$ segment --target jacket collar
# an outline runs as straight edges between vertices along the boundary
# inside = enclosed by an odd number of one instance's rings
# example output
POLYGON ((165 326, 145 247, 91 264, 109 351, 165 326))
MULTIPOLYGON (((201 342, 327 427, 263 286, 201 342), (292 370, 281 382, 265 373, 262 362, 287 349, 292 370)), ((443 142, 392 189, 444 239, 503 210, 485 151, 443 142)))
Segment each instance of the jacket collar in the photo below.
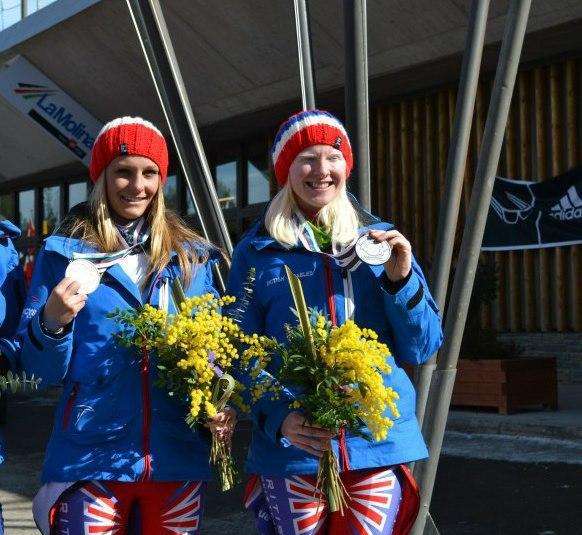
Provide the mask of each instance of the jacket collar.
MULTIPOLYGON (((45 239, 45 251, 55 253, 63 257, 71 262, 74 253, 95 253, 100 251, 97 248, 80 239, 62 236, 54 235, 45 239)), ((121 287, 132 296, 137 303, 142 304, 142 297, 139 289, 133 281, 128 276, 120 265, 116 264, 107 269, 105 273, 109 276, 116 280, 121 287)))
MULTIPOLYGON (((59 255, 71 262, 74 253, 89 253, 100 252, 97 248, 80 239, 56 235, 52 235, 45 239, 45 250, 59 255)), ((143 298, 139 289, 136 285, 129 277, 120 265, 115 264, 106 270, 106 274, 116 280, 139 304, 143 304, 143 298)), ((221 257, 220 251, 216 248, 203 243, 194 243, 191 247, 199 255, 208 255, 208 261, 218 261, 221 257)), ((180 270, 177 264, 177 253, 172 250, 169 266, 175 266, 175 270, 171 268, 173 275, 178 274, 180 270)), ((148 283, 148 290, 145 294, 149 295, 152 285, 156 283, 157 277, 153 277, 148 283)))
MULTIPOLYGON (((254 223, 249 230, 248 235, 252 244, 258 251, 267 247, 283 250, 291 250, 306 249, 300 242, 296 245, 290 248, 285 247, 269 235, 265 226, 265 215, 269 205, 267 205, 259 218, 254 223)), ((363 208, 354 196, 348 192, 348 197, 356 211, 362 225, 358 232, 362 234, 369 229, 388 230, 393 228, 393 224, 383 221, 363 208)))

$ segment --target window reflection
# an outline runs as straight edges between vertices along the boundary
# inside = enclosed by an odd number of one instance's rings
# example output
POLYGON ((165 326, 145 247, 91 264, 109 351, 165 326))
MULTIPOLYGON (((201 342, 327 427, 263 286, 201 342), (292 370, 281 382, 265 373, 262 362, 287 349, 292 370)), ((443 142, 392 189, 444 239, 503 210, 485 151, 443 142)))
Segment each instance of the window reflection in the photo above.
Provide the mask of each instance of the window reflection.
POLYGON ((197 211, 189 191, 188 189, 185 190, 186 200, 186 215, 188 216, 192 216, 196 215, 197 211))
POLYGON ((216 166, 216 186, 218 198, 222 209, 233 208, 237 206, 237 198, 236 194, 237 182, 237 163, 235 160, 216 166))
POLYGON ((43 188, 43 207, 42 230, 42 235, 45 236, 53 232, 60 218, 60 187, 58 186, 43 188))
POLYGON ((179 211, 178 187, 177 176, 175 175, 169 175, 165 184, 163 188, 164 198, 166 207, 174 211, 179 211))
POLYGON ((7 219, 14 222, 14 198, 12 194, 4 194, 0 196, 0 219, 7 219))
POLYGON ((248 183, 247 190, 248 204, 254 204, 266 202, 270 199, 270 187, 268 169, 263 161, 263 165, 259 167, 259 162, 254 162, 250 160, 247 163, 248 183))
POLYGON ((19 225, 25 237, 33 237, 36 235, 35 220, 36 215, 35 212, 35 190, 26 190, 24 191, 20 191, 18 195, 19 207, 19 225))
POLYGON ((68 199, 68 209, 70 209, 78 204, 87 200, 87 182, 78 182, 69 184, 68 199))

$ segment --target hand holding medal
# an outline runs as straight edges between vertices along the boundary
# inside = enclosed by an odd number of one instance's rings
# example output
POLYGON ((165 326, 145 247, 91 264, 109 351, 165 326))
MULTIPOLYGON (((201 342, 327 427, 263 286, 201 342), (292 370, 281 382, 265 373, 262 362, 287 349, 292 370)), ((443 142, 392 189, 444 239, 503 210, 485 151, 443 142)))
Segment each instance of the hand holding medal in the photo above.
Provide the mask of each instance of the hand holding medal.
POLYGON ((65 277, 55 287, 49 296, 44 308, 42 321, 46 327, 51 331, 56 331, 68 325, 85 305, 87 300, 87 294, 79 292, 80 288, 80 283, 69 277, 65 277))
POLYGON ((396 282, 401 280, 408 276, 412 266, 412 255, 410 242, 399 232, 395 230, 382 231, 380 230, 371 230, 366 237, 373 239, 376 244, 384 244, 390 247, 391 253, 383 263, 387 276, 391 281, 396 282))
POLYGON ((96 266, 91 261, 83 259, 76 259, 68 264, 65 274, 65 277, 71 278, 79 284, 78 293, 87 295, 95 291, 99 285, 101 277, 100 273, 96 266))

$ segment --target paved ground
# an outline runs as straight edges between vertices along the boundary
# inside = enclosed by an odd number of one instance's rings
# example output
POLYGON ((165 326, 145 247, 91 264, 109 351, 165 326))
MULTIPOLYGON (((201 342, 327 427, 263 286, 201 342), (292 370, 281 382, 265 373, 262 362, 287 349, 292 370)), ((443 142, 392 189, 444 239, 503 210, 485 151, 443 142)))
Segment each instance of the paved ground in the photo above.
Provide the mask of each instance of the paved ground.
MULTIPOLYGON (((465 535, 579 535, 582 531, 582 440, 577 437, 577 429, 582 426, 582 418, 575 419, 580 407, 573 409, 574 418, 564 428, 569 430, 566 437, 557 437, 555 428, 545 436, 535 435, 534 431, 549 413, 533 413, 503 417, 493 414, 480 414, 455 411, 451 419, 454 430, 447 433, 435 488, 432 512, 442 534, 465 535), (464 418, 468 432, 462 432, 460 423, 464 418), (508 427, 507 421, 517 417, 516 424, 508 427), (491 432, 502 427, 505 432, 501 434, 491 432)), ((42 461, 42 451, 52 423, 52 404, 41 398, 11 403, 9 423, 5 430, 8 443, 8 462, 0 468, 0 500, 4 505, 6 521, 6 535, 37 535, 30 513, 30 503, 38 485, 37 479, 42 461)), ((210 488, 209 503, 205 517, 205 534, 244 535, 253 533, 252 521, 240 506, 243 486, 238 486, 231 494, 221 494, 210 488)))

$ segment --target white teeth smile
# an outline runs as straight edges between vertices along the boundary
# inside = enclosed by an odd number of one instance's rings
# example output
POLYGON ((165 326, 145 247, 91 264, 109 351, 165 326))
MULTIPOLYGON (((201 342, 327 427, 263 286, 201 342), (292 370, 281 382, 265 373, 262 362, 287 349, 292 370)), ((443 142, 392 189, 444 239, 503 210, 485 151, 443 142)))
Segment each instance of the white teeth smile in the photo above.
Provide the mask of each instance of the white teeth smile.
POLYGON ((122 195, 123 196, 121 196, 123 200, 129 203, 137 203, 146 200, 146 198, 132 197, 130 197, 122 195))
POLYGON ((324 190, 333 185, 333 181, 328 181, 330 182, 306 182, 305 184, 310 188, 316 190, 324 190))

